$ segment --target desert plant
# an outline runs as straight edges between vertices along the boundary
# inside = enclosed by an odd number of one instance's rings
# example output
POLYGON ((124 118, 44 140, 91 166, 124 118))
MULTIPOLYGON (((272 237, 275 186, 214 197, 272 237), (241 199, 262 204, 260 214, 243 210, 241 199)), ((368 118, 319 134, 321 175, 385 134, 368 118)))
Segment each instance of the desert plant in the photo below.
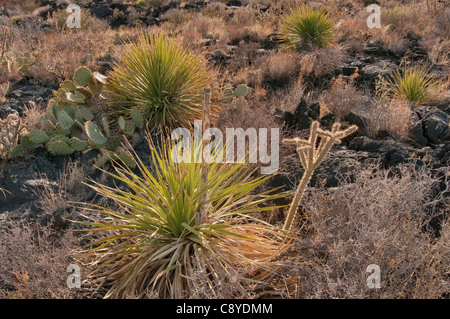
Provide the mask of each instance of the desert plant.
POLYGON ((31 72, 31 68, 35 65, 36 59, 39 55, 36 53, 31 53, 28 52, 24 53, 19 53, 16 58, 12 58, 6 55, 3 56, 1 63, 1 67, 5 69, 9 73, 13 73, 16 71, 20 72, 25 75, 27 75, 31 72))
POLYGON ((426 66, 418 66, 414 67, 404 67, 402 70, 398 69, 392 74, 390 79, 388 79, 388 84, 391 91, 398 97, 405 100, 419 104, 425 103, 429 101, 434 89, 436 89, 438 82, 429 72, 430 68, 426 66))
POLYGON ((310 135, 308 140, 303 140, 299 138, 288 139, 284 139, 282 143, 295 145, 302 165, 305 170, 295 193, 288 212, 283 229, 289 233, 290 230, 301 199, 304 192, 315 170, 323 160, 328 152, 334 144, 341 144, 341 139, 353 133, 357 130, 357 126, 353 125, 342 131, 340 131, 340 123, 335 123, 330 131, 325 131, 319 128, 319 122, 315 121, 311 123, 310 130, 310 135), (319 136, 321 141, 317 144, 319 136))
POLYGON ((222 102, 229 103, 236 99, 244 97, 250 93, 251 93, 252 89, 246 85, 243 84, 239 85, 234 89, 231 85, 226 85, 224 88, 223 93, 223 97, 221 100, 222 102))
POLYGON ((15 114, 9 114, 6 119, 2 120, 0 118, 0 158, 8 158, 10 153, 17 145, 21 137, 26 133, 26 129, 22 122, 21 118, 15 114))
POLYGON ((49 101, 46 112, 40 119, 41 129, 34 129, 22 139, 22 143, 14 149, 11 155, 16 156, 24 149, 32 149, 40 145, 44 144, 51 155, 55 156, 62 155, 69 155, 78 151, 84 151, 90 148, 101 150, 101 154, 96 160, 95 164, 100 167, 113 158, 119 157, 131 165, 133 164, 128 157, 122 146, 123 139, 120 135, 125 134, 133 140, 133 144, 140 143, 140 134, 135 131, 143 128, 144 122, 142 115, 135 109, 130 112, 130 121, 121 117, 111 125, 112 120, 105 115, 106 109, 105 98, 103 94, 107 78, 100 73, 92 72, 86 67, 81 67, 76 70, 72 81, 68 80, 63 82, 58 90, 53 91, 54 98, 49 101))
POLYGON ((342 75, 332 79, 330 88, 322 93, 319 98, 320 108, 320 116, 322 117, 330 112, 335 115, 340 119, 345 119, 353 112, 361 108, 368 99, 353 83, 357 73, 349 77, 348 81, 344 80, 342 75))
MULTIPOLYGON (((151 172, 137 156, 135 160, 139 175, 123 165, 115 165, 116 173, 107 173, 128 187, 121 189, 107 186, 93 180, 91 187, 101 195, 114 201, 117 206, 112 208, 88 205, 84 216, 92 220, 86 230, 105 233, 109 235, 90 244, 82 256, 92 267, 91 280, 108 290, 104 298, 142 297, 149 290, 160 298, 185 298, 191 296, 199 284, 206 286, 208 295, 213 298, 221 294, 215 289, 219 284, 218 274, 228 273, 232 269, 242 268, 248 271, 251 266, 263 264, 280 251, 279 234, 274 228, 255 219, 250 223, 249 213, 273 210, 272 206, 259 207, 268 201, 282 196, 271 191, 260 193, 252 192, 269 178, 265 176, 255 178, 251 177, 253 169, 245 164, 232 164, 208 163, 205 167, 194 161, 198 150, 193 147, 186 154, 189 163, 174 161, 172 155, 178 148, 164 141, 158 149, 149 141, 152 151, 152 159, 155 172, 151 172), (203 272, 203 282, 196 282, 190 279, 203 272), (203 168, 208 170, 207 183, 202 183, 203 168), (206 212, 206 218, 201 222, 198 215, 201 209, 206 212), (112 284, 108 287, 104 287, 106 280, 112 284)), ((237 284, 242 290, 245 286, 244 282, 237 284)))
POLYGON ((10 87, 10 83, 11 82, 7 81, 4 83, 0 84, 0 105, 4 103, 6 101, 5 97, 8 92, 8 91, 10 87))
POLYGON ((287 48, 301 51, 315 47, 323 48, 329 45, 333 38, 333 21, 328 16, 327 12, 323 9, 319 10, 313 7, 306 5, 304 5, 292 11, 282 22, 280 39, 282 40, 287 48))
POLYGON ((131 43, 126 50, 120 61, 115 66, 110 78, 110 87, 112 91, 113 105, 117 117, 122 116, 126 119, 130 119, 132 110, 138 110, 143 116, 150 131, 181 126, 189 127, 194 120, 202 117, 203 88, 209 86, 210 78, 208 69, 203 65, 199 57, 183 48, 177 40, 169 38, 163 35, 142 35, 138 40, 131 43))

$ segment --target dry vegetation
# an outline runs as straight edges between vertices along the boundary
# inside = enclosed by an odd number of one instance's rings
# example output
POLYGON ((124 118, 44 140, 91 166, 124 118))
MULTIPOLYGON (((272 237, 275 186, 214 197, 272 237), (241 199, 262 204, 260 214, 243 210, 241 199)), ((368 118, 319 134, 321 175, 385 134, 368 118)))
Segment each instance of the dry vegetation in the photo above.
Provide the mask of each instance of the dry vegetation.
POLYGON ((449 261, 450 255, 448 243, 449 222, 443 224, 438 240, 425 230, 432 216, 444 213, 436 209, 437 202, 429 197, 435 181, 424 170, 416 170, 411 167, 402 167, 396 173, 369 168, 361 170, 353 183, 343 180, 337 189, 313 189, 304 204, 304 212, 299 227, 299 239, 296 244, 301 253, 301 262, 297 271, 305 276, 299 279, 297 295, 303 298, 442 298, 449 290, 449 261), (378 264, 381 269, 381 289, 373 290, 367 288, 365 281, 368 276, 365 268, 370 264, 378 264))

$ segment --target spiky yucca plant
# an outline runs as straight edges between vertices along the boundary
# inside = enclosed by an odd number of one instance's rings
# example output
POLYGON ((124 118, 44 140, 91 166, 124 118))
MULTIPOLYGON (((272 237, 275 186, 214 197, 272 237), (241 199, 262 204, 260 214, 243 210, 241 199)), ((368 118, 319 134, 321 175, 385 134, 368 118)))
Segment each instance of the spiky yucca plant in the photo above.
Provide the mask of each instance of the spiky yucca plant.
POLYGON ((280 38, 288 49, 292 49, 297 51, 301 51, 315 47, 323 48, 329 45, 333 38, 333 21, 328 16, 325 10, 321 9, 320 10, 308 5, 303 5, 293 10, 282 22, 280 38))
POLYGON ((202 117, 203 88, 211 85, 211 71, 203 65, 200 57, 183 48, 180 42, 163 35, 141 35, 137 40, 129 44, 119 62, 115 64, 110 79, 109 86, 112 92, 113 104, 116 115, 128 117, 133 109, 137 109, 144 117, 150 131, 180 127, 189 127, 194 120, 202 117))
POLYGON ((422 104, 428 102, 434 89, 437 87, 438 82, 429 72, 430 68, 426 66, 416 66, 414 67, 405 67, 401 69, 397 69, 388 80, 388 85, 391 90, 396 96, 411 102, 414 102, 418 104, 422 104))
MULTIPOLYGON (((134 173, 126 166, 116 165, 116 173, 107 173, 128 187, 124 190, 94 182, 92 186, 99 194, 114 201, 118 208, 91 206, 86 208, 92 217, 99 213, 102 217, 88 223, 94 231, 109 235, 91 244, 84 255, 92 265, 91 279, 101 286, 107 281, 113 281, 104 297, 119 298, 142 297, 147 290, 161 298, 186 298, 193 295, 198 287, 203 286, 208 296, 213 298, 222 296, 218 289, 222 275, 236 269, 248 271, 255 265, 263 265, 283 249, 278 241, 281 237, 274 227, 249 217, 250 213, 271 210, 276 207, 260 205, 283 195, 271 192, 253 193, 268 177, 252 178, 252 170, 244 164, 207 164, 208 176, 206 184, 202 184, 202 163, 194 163, 194 150, 191 151, 191 163, 177 163, 172 160, 170 144, 164 144, 161 148, 152 152, 154 173, 149 170, 140 159, 136 158, 139 174, 134 173), (198 214, 201 209, 207 212, 203 222, 199 222, 198 214), (204 274, 199 281, 198 273, 204 274)), ((237 285, 239 289, 246 290, 245 280, 237 285)))

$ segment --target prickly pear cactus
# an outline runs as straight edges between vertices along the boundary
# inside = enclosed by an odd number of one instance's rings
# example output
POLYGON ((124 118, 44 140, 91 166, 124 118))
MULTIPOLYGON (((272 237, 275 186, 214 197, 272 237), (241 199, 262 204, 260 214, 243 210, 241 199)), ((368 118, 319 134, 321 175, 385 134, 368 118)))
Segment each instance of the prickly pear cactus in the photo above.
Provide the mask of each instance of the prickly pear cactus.
POLYGON ((232 86, 230 85, 225 86, 223 93, 223 102, 228 103, 232 102, 235 98, 239 98, 244 97, 249 94, 251 93, 252 89, 246 85, 242 84, 238 86, 233 90, 232 86))
POLYGON ((90 121, 85 123, 85 130, 89 138, 94 144, 101 145, 106 143, 107 142, 107 138, 103 135, 99 127, 94 123, 90 121))
POLYGON ((77 69, 74 76, 74 80, 77 85, 82 86, 87 86, 91 80, 93 75, 89 69, 90 68, 85 67, 81 67, 77 69))
POLYGON ((108 111, 107 105, 103 98, 108 78, 97 72, 92 72, 86 67, 81 67, 76 70, 72 81, 63 81, 58 90, 53 91, 54 97, 48 102, 46 113, 40 118, 40 129, 32 131, 23 137, 21 143, 12 155, 18 156, 23 149, 32 149, 44 144, 51 156, 69 155, 75 152, 81 152, 90 149, 97 149, 102 152, 95 162, 95 165, 101 167, 110 160, 120 160, 128 165, 133 165, 133 162, 122 145, 124 141, 123 136, 129 136, 133 146, 142 141, 141 134, 145 124, 142 114, 136 110, 131 111, 130 118, 116 119, 107 117, 108 111))

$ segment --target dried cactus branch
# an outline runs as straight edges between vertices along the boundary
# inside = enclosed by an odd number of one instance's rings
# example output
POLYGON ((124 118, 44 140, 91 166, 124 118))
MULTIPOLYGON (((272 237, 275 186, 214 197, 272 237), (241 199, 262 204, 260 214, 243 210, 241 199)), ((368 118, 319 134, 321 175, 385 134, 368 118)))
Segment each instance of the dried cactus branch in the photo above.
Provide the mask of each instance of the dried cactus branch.
POLYGON ((311 123, 310 130, 310 136, 307 141, 297 138, 283 140, 284 145, 285 144, 297 145, 297 151, 299 155, 300 161, 305 170, 292 200, 283 228, 286 232, 290 231, 294 217, 297 211, 301 198, 315 170, 321 163, 333 145, 341 143, 341 139, 354 133, 358 128, 354 125, 344 130, 340 131, 340 123, 335 123, 330 131, 326 131, 319 128, 319 123, 315 121, 311 123), (320 139, 319 145, 317 147, 317 141, 319 137, 320 139))
POLYGON ((11 150, 16 147, 21 136, 22 136, 26 133, 26 129, 22 122, 21 118, 15 114, 9 114, 7 118, 3 120, 0 119, 0 158, 7 158, 11 150))

